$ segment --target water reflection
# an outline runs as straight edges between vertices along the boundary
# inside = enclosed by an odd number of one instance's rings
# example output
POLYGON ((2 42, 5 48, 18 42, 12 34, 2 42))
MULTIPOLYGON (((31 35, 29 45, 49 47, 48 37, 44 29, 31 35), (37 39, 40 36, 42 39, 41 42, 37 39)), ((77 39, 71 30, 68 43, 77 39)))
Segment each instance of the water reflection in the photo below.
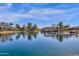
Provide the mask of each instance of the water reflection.
POLYGON ((21 33, 9 34, 0 34, 0 42, 12 41, 16 39, 17 40, 21 38, 19 37, 23 37, 25 39, 27 36, 28 40, 31 40, 32 38, 36 39, 37 38, 37 34, 39 33, 34 33, 28 32, 30 33, 19 32, 21 33), (15 37, 15 38, 12 37, 16 36, 15 37))
POLYGON ((25 37, 25 33, 20 32, 22 33, 17 33, 16 35, 16 39, 19 39, 21 36, 22 35, 24 39, 25 37))
POLYGON ((12 35, 14 34, 0 34, 0 42, 5 42, 9 40, 9 41, 13 41, 12 35))
POLYGON ((18 39, 22 36, 24 38, 26 38, 27 36, 28 40, 32 40, 30 39, 35 38, 36 40, 37 36, 38 33, 31 33, 33 32, 26 33, 20 32, 22 33, 17 33, 16 38, 17 39, 18 39))
POLYGON ((57 33, 45 32, 40 33, 44 35, 42 36, 49 37, 53 37, 51 38, 59 40, 59 42, 63 42, 64 39, 67 39, 73 37, 73 36, 78 37, 79 37, 79 34, 63 34, 57 33))
MULTIPOLYGON (((27 32, 29 33, 19 32, 21 33, 9 34, 0 34, 0 42, 4 42, 8 41, 19 40, 21 38, 27 39, 26 38, 29 40, 36 39, 38 34, 39 33, 35 33, 27 32), (15 38, 14 39, 14 37, 15 37, 15 38)), ((43 36, 44 37, 49 37, 53 39, 57 39, 59 42, 63 42, 64 40, 74 36, 77 37, 79 37, 79 35, 77 34, 63 34, 55 33, 47 32, 43 32, 40 34, 42 38, 42 34, 43 36)))

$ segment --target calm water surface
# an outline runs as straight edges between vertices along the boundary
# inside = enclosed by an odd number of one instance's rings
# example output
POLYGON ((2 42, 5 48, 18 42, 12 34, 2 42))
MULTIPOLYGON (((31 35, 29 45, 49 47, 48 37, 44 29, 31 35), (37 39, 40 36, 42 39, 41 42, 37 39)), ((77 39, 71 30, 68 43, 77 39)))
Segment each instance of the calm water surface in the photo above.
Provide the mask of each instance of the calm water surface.
POLYGON ((66 34, 62 35, 64 34, 49 33, 34 33, 36 34, 28 33, 18 33, 16 34, 10 34, 4 35, 0 35, 0 55, 7 55, 11 56, 9 55, 15 56, 13 55, 20 56, 64 56, 62 55, 67 56, 79 54, 79 35, 77 34, 72 35, 74 34, 66 34))

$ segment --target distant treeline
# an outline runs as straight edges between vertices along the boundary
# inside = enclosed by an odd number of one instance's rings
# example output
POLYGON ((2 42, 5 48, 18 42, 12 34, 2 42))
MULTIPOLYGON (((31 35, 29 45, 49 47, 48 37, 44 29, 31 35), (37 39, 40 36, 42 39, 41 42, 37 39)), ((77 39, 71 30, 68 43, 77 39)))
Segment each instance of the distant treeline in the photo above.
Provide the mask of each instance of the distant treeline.
POLYGON ((0 22, 0 31, 24 31, 33 32, 44 31, 48 31, 61 32, 71 30, 79 30, 79 29, 78 25, 77 27, 71 27, 69 24, 65 25, 64 24, 64 23, 60 21, 60 22, 56 24, 52 24, 51 26, 42 28, 40 29, 37 25, 37 24, 28 23, 22 26, 21 26, 18 24, 17 24, 13 27, 14 24, 12 23, 0 22))
POLYGON ((39 31, 39 27, 35 24, 29 23, 27 25, 23 25, 22 27, 18 24, 17 24, 13 27, 14 24, 12 23, 1 22, 0 25, 0 31, 36 31, 34 32, 39 31))

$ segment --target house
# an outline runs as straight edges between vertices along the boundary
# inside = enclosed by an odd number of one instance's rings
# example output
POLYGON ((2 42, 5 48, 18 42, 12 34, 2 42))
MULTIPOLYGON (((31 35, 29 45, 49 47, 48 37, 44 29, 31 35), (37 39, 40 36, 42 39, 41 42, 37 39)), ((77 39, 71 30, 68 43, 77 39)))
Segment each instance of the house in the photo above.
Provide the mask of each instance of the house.
POLYGON ((43 31, 48 32, 52 32, 50 31, 54 32, 58 30, 58 28, 56 27, 46 27, 40 30, 42 31, 45 32, 43 31))
POLYGON ((0 31, 7 30, 11 30, 12 28, 10 24, 9 23, 1 22, 0 25, 0 31))

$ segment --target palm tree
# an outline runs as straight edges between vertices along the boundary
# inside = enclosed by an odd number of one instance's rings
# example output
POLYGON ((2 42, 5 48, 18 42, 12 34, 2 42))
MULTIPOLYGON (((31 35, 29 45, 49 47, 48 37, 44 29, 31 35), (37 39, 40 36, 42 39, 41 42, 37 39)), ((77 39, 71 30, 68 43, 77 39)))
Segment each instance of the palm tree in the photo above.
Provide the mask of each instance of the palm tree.
POLYGON ((34 23, 33 30, 34 31, 38 31, 39 29, 37 25, 35 24, 34 23))
POLYGON ((62 27, 63 26, 63 22, 59 22, 59 27, 62 27))
POLYGON ((23 24, 22 30, 26 30, 26 26, 24 25, 23 24))
POLYGON ((38 29, 38 27, 35 23, 33 27, 34 30, 38 29))
POLYGON ((16 24, 16 28, 17 30, 21 30, 21 28, 19 24, 16 24))
POLYGON ((11 25, 11 30, 13 30, 12 26, 13 24, 14 23, 9 23, 10 27, 11 25))
POLYGON ((32 23, 28 23, 27 28, 28 31, 32 31, 32 23))
POLYGON ((59 29, 58 30, 59 32, 63 32, 63 26, 64 28, 63 22, 60 21, 58 25, 59 29))

